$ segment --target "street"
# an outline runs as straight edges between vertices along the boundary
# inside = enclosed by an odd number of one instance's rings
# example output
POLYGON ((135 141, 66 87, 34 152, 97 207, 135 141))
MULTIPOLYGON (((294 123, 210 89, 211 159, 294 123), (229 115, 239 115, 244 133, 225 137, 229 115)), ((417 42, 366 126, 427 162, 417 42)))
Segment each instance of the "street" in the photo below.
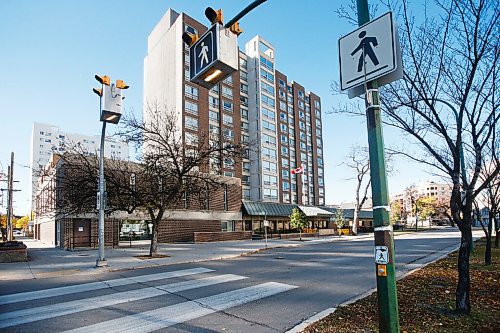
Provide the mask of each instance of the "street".
MULTIPOLYGON (((159 330, 169 332, 285 332, 309 317, 328 308, 333 308, 375 287, 373 239, 365 239, 346 242, 314 243, 295 248, 277 248, 234 259, 168 266, 157 268, 124 271, 90 276, 72 276, 43 279, 3 282, 0 295, 0 329, 4 332, 147 332, 159 330)), ((459 243, 459 234, 454 228, 429 232, 402 234, 395 238, 397 272, 399 276, 457 247, 459 243)))

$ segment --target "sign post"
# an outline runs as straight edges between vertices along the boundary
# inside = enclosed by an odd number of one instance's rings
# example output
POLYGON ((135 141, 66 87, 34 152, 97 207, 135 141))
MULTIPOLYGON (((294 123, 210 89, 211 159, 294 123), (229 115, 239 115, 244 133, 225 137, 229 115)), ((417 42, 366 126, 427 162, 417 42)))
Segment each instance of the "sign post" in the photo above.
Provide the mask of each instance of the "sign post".
POLYGON ((389 217, 390 210, 386 170, 379 95, 378 90, 379 84, 383 84, 400 78, 400 74, 393 75, 398 71, 403 72, 398 51, 399 45, 390 12, 370 22, 367 0, 357 0, 358 23, 360 27, 356 30, 339 40, 340 79, 342 90, 349 90, 349 97, 354 97, 364 93, 366 110, 369 149, 370 173, 372 188, 373 218, 375 249, 374 254, 376 272, 379 322, 379 332, 400 333, 395 271, 393 232, 389 217))

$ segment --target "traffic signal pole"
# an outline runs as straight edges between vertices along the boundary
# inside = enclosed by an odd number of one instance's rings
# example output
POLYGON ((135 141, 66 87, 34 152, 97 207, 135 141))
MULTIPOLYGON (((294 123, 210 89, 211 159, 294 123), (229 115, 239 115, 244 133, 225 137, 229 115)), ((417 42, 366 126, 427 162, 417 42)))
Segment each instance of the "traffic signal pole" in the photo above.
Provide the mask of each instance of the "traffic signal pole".
MULTIPOLYGON (((377 80, 366 82, 365 97, 369 150, 370 168, 373 208, 373 220, 375 244, 375 259, 377 286, 379 325, 379 332, 400 332, 395 272, 394 249, 393 229, 390 223, 390 211, 383 139, 380 104, 377 80)), ((367 0, 357 0, 358 25, 361 26, 370 20, 367 0)))

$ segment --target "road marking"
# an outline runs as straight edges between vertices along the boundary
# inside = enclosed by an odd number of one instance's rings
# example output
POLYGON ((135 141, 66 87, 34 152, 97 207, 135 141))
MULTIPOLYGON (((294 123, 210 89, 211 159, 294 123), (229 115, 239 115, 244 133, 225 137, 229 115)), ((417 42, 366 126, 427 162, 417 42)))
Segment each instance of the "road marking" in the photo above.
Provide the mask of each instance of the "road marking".
POLYGON ((290 290, 299 287, 291 285, 274 282, 269 282, 253 286, 194 300, 131 315, 68 331, 66 333, 100 332, 139 333, 150 332, 168 327, 220 311, 290 290))
POLYGON ((132 291, 122 292, 61 303, 33 308, 19 310, 0 314, 0 328, 9 327, 32 322, 95 309, 139 300, 163 295, 223 283, 244 279, 247 277, 231 274, 216 276, 194 280, 185 281, 153 287, 137 289, 132 291))
POLYGON ((35 291, 12 294, 0 296, 0 305, 25 301, 41 299, 51 297, 89 291, 109 288, 137 283, 148 282, 158 280, 184 276, 209 272, 213 272, 215 270, 204 268, 193 268, 195 269, 190 269, 167 272, 124 278, 115 279, 103 281, 82 284, 63 287, 53 288, 35 291))

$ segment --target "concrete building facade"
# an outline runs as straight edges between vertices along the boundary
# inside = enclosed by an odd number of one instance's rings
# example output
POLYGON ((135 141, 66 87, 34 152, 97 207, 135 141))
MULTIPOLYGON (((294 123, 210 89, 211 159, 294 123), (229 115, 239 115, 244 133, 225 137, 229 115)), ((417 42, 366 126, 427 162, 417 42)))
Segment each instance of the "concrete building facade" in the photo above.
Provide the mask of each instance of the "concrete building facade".
MULTIPOLYGON (((57 126, 35 122, 33 125, 31 145, 30 167, 31 173, 31 206, 33 211, 35 207, 35 197, 38 181, 38 170, 49 162, 52 154, 61 154, 77 145, 90 154, 98 154, 100 150, 100 136, 91 136, 73 133, 69 133, 62 130, 57 126)), ((129 149, 127 143, 114 140, 110 138, 106 138, 105 143, 105 157, 126 160, 129 156, 129 149)))
POLYGON ((275 48, 258 35, 246 44, 244 51, 239 51, 239 70, 211 89, 200 87, 189 82, 189 48, 181 40, 182 32, 187 31, 201 36, 208 28, 187 15, 169 9, 148 37, 148 52, 144 60, 144 107, 155 105, 175 114, 186 145, 210 132, 210 139, 222 142, 243 142, 249 145, 248 153, 238 160, 212 158, 209 169, 222 175, 241 179, 243 200, 310 205, 324 205, 325 198, 321 106, 321 98, 276 70, 275 48), (301 167, 304 172, 291 175, 293 170, 301 167))

